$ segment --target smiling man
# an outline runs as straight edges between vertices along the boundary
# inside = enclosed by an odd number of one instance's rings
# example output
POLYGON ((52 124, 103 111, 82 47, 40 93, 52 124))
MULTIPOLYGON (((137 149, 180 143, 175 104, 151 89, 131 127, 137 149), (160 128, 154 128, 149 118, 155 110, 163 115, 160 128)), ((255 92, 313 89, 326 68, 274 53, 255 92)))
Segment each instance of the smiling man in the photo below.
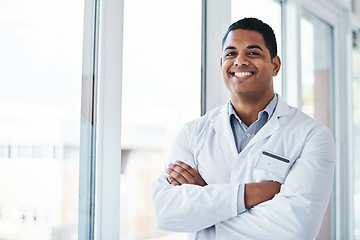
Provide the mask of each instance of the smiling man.
POLYGON ((277 51, 275 36, 270 26, 255 18, 246 18, 234 23, 229 27, 222 41, 223 52, 220 63, 224 81, 230 92, 230 100, 227 104, 209 112, 202 117, 186 124, 177 137, 169 157, 169 163, 152 186, 152 196, 156 223, 159 228, 169 231, 189 232, 189 239, 206 240, 222 239, 226 240, 239 239, 289 239, 308 240, 316 237, 329 200, 332 187, 335 159, 334 144, 330 131, 322 124, 298 110, 286 104, 279 95, 273 92, 273 77, 278 74, 281 64, 277 51))

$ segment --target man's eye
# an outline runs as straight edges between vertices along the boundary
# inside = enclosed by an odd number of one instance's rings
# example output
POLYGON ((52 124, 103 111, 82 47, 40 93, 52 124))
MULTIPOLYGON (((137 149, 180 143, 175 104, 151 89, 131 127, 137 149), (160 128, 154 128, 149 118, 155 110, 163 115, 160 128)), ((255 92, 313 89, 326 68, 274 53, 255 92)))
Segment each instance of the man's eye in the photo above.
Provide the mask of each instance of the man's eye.
POLYGON ((234 52, 230 52, 225 55, 227 56, 235 56, 237 54, 234 52))
POLYGON ((249 55, 256 56, 261 55, 259 53, 255 52, 250 52, 249 55))

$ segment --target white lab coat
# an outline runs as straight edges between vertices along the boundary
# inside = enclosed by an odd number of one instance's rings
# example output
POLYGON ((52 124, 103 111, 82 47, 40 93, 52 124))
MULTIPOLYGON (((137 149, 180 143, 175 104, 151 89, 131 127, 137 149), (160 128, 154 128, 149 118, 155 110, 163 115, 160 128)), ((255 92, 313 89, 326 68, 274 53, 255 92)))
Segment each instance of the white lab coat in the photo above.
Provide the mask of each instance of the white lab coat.
POLYGON ((198 169, 200 174, 209 185, 203 187, 187 184, 180 186, 171 185, 167 182, 165 170, 152 184, 152 197, 156 224, 160 229, 179 232, 190 232, 189 239, 217 240, 248 239, 307 240, 315 238, 318 233, 322 219, 328 204, 332 188, 335 159, 335 148, 332 136, 328 128, 316 120, 306 115, 299 110, 289 106, 279 97, 278 104, 272 117, 242 151, 238 155, 229 121, 227 104, 209 112, 202 117, 186 124, 182 129, 176 139, 169 158, 169 162, 180 160, 198 169), (282 183, 281 190, 273 199, 258 205, 238 215, 237 210, 238 192, 239 184, 262 181, 273 180, 282 183), (284 175, 275 174, 257 167, 263 149, 290 160, 288 172, 284 175))

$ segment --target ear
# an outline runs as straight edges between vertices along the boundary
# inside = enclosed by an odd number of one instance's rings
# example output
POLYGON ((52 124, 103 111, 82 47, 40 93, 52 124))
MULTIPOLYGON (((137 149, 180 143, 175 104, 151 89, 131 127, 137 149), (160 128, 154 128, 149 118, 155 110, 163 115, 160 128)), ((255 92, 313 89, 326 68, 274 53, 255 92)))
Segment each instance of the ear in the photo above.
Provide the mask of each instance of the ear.
POLYGON ((278 72, 279 72, 281 65, 281 61, 279 56, 275 56, 272 60, 273 61, 272 65, 273 63, 273 76, 277 76, 278 72))
POLYGON ((220 58, 220 66, 222 69, 222 58, 220 58))

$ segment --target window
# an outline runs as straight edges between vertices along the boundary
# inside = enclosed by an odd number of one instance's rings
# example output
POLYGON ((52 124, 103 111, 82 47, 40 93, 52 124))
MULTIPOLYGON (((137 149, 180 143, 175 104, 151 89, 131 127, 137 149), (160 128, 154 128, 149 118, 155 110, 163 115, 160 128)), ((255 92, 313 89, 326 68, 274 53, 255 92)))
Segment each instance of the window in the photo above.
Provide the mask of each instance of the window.
MULTIPOLYGON (((300 23, 301 39, 301 79, 299 92, 301 97, 301 102, 300 107, 302 111, 323 123, 335 133, 335 126, 333 116, 335 109, 333 103, 335 100, 335 96, 333 88, 334 82, 334 31, 333 27, 326 22, 316 16, 304 11, 300 23)), ((332 205, 330 201, 327 210, 323 219, 321 229, 316 239, 331 239, 331 210, 332 205)))
POLYGON ((330 94, 332 90, 333 76, 333 31, 332 27, 323 21, 309 14, 304 14, 301 23, 301 66, 302 70, 301 81, 302 105, 302 111, 311 116, 321 121, 330 127, 331 113, 332 108, 330 94))
POLYGON ((80 122, 80 106, 82 59, 83 1, 52 1, 36 0, 32 1, 14 0, 12 1, 2 1, 0 12, 0 27, 2 34, 0 41, 0 77, 2 85, 0 89, 0 186, 1 190, 0 201, 0 239, 70 239, 77 239, 78 209, 80 122), (73 153, 67 153, 69 148, 73 153))
POLYGON ((352 205, 354 217, 353 221, 354 231, 353 235, 355 240, 360 240, 360 208, 359 204, 360 200, 360 150, 358 146, 360 146, 360 99, 357 94, 360 92, 360 72, 358 66, 360 62, 360 34, 353 32, 352 58, 352 117, 352 129, 353 131, 352 146, 354 146, 353 151, 353 157, 352 162, 353 168, 353 172, 352 176, 354 177, 353 182, 353 189, 351 189, 352 195, 353 193, 352 205))

